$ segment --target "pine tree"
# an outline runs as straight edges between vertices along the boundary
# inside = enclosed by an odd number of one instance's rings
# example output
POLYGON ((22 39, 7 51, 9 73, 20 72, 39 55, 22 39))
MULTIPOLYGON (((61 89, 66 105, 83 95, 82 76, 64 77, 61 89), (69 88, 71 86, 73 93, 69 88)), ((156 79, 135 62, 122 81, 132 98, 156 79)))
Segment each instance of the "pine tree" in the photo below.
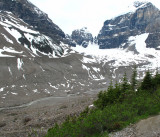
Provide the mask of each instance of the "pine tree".
POLYGON ((137 69, 135 65, 131 79, 131 87, 134 92, 136 90, 137 82, 138 84, 137 77, 137 69))
POLYGON ((152 81, 153 83, 153 89, 155 92, 160 85, 160 74, 158 72, 158 68, 156 71, 156 75, 154 77, 152 81))
POLYGON ((126 72, 125 73, 122 80, 121 88, 120 92, 121 91, 120 93, 119 100, 120 101, 122 102, 126 97, 128 93, 127 92, 129 91, 130 85, 129 86, 127 77, 126 72))
POLYGON ((122 84, 122 89, 121 89, 123 93, 127 91, 129 88, 129 87, 126 71, 123 77, 122 84))
POLYGON ((144 90, 151 91, 153 87, 152 81, 152 77, 150 72, 149 69, 146 73, 146 74, 141 84, 141 89, 144 90))
POLYGON ((107 97, 108 103, 110 103, 114 102, 114 97, 113 86, 112 81, 111 81, 107 91, 107 97))

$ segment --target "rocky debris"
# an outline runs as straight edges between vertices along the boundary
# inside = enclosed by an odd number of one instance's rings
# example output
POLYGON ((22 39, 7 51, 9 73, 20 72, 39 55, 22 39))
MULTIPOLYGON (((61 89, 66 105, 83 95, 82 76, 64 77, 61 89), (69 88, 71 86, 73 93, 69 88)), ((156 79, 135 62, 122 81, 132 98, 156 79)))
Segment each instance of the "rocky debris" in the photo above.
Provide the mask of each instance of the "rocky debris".
POLYGON ((3 137, 17 137, 17 136, 21 137, 25 137, 32 136, 32 137, 36 136, 40 137, 44 137, 50 127, 51 129, 55 124, 56 123, 61 123, 66 119, 68 115, 72 116, 79 115, 86 107, 92 103, 95 98, 95 96, 87 95, 84 96, 74 96, 69 98, 65 98, 53 99, 49 101, 43 102, 37 102, 37 104, 32 104, 32 106, 21 108, 6 110, 0 111, 0 121, 5 121, 5 123, 1 122, 0 123, 0 136, 3 137), (62 105, 63 107, 65 105, 66 107, 62 109, 62 105))
POLYGON ((81 45, 85 48, 88 46, 89 42, 93 42, 93 38, 92 34, 88 31, 86 27, 83 28, 79 30, 78 29, 73 31, 71 37, 78 45, 81 45))
MULTIPOLYGON (((127 43, 129 37, 139 35, 145 33, 149 33, 149 35, 146 41, 147 48, 148 47, 157 48, 160 44, 159 34, 160 30, 160 12, 153 4, 149 2, 145 3, 140 3, 138 2, 133 5, 137 8, 135 12, 130 12, 119 16, 110 20, 106 20, 104 23, 103 27, 98 35, 98 43, 101 49, 113 48, 117 48, 122 46, 123 44, 127 43)), ((127 44, 126 47, 128 46, 127 44)))

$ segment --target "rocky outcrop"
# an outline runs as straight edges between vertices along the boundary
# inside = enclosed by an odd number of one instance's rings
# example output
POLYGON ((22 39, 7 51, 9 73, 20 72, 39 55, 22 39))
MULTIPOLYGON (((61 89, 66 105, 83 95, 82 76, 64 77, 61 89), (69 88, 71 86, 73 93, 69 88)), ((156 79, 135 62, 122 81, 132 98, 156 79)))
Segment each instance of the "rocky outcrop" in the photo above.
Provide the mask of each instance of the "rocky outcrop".
POLYGON ((101 49, 112 48, 116 48, 122 46, 122 44, 128 43, 127 42, 129 37, 139 35, 145 33, 149 33, 149 35, 146 41, 147 48, 148 47, 150 47, 157 48, 160 44, 159 34, 160 30, 160 12, 153 4, 149 2, 150 3, 134 3, 134 5, 137 9, 133 12, 128 13, 117 17, 113 19, 105 21, 104 24, 104 25, 100 32, 98 36, 98 42, 100 46, 101 49))
POLYGON ((87 47, 89 43, 89 42, 93 42, 93 37, 91 33, 89 32, 88 31, 86 27, 83 28, 79 30, 78 29, 73 31, 71 37, 78 45, 82 45, 83 47, 87 47))
POLYGON ((11 12, 18 17, 31 26, 33 26, 33 28, 43 34, 48 36, 52 38, 55 44, 60 44, 61 40, 62 42, 64 38, 65 40, 65 35, 63 31, 55 24, 53 23, 51 19, 48 18, 48 15, 43 12, 31 3, 29 1, 25 0, 1 0, 0 3, 0 10, 10 11, 11 12))
POLYGON ((46 55, 50 57, 53 57, 62 56, 64 52, 64 50, 61 45, 55 44, 55 41, 51 38, 46 35, 43 34, 38 31, 37 31, 31 26, 20 19, 12 13, 7 11, 0 11, 0 17, 1 15, 0 22, 0 42, 1 40, 0 47, 0 56, 24 56, 28 57, 32 56, 42 56, 46 55))

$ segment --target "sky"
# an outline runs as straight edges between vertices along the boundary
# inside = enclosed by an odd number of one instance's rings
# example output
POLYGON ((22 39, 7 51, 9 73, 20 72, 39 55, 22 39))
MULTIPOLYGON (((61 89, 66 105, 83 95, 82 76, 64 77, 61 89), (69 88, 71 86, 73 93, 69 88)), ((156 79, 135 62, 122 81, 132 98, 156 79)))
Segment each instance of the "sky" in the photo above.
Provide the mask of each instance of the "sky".
MULTIPOLYGON (((87 27, 90 32, 95 36, 98 34, 102 27, 105 20, 110 19, 114 17, 122 14, 127 12, 129 8, 129 6, 136 0, 28 0, 31 2, 35 5, 41 10, 48 14, 49 18, 57 25, 67 34, 71 34, 73 30, 78 29, 80 29, 84 27, 87 27)), ((160 0, 147 0, 153 3, 154 5, 160 9, 160 0)), ((145 1, 143 0, 138 0, 141 1, 145 1)))

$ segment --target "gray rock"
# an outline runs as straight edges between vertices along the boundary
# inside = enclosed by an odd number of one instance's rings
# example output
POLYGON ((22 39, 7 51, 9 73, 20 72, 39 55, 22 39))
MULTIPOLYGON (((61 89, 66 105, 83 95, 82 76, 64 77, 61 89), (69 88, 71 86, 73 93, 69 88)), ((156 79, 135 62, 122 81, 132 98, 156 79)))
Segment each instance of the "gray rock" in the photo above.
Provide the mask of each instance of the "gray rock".
POLYGON ((89 42, 93 42, 93 37, 91 33, 87 31, 87 28, 85 27, 79 30, 78 29, 73 31, 71 36, 74 41, 79 45, 81 45, 86 48, 88 46, 89 42))
POLYGON ((25 22, 29 24, 29 25, 34 27, 34 29, 52 38, 55 44, 60 44, 61 41, 66 41, 64 32, 55 24, 53 23, 51 19, 49 19, 47 14, 43 12, 38 8, 34 5, 28 1, 26 0, 15 0, 17 1, 9 0, 1 0, 0 3, 0 10, 9 11, 13 13, 15 15, 21 19, 25 22))
POLYGON ((146 41, 147 48, 148 47, 157 48, 160 44, 159 34, 160 30, 160 12, 151 2, 145 4, 139 3, 138 3, 134 5, 138 8, 137 9, 134 13, 129 13, 122 15, 110 20, 105 21, 103 26, 98 36, 98 44, 99 44, 101 49, 113 48, 117 48, 121 46, 121 44, 125 43, 127 42, 129 37, 139 35, 145 33, 149 33, 149 35, 146 41))

